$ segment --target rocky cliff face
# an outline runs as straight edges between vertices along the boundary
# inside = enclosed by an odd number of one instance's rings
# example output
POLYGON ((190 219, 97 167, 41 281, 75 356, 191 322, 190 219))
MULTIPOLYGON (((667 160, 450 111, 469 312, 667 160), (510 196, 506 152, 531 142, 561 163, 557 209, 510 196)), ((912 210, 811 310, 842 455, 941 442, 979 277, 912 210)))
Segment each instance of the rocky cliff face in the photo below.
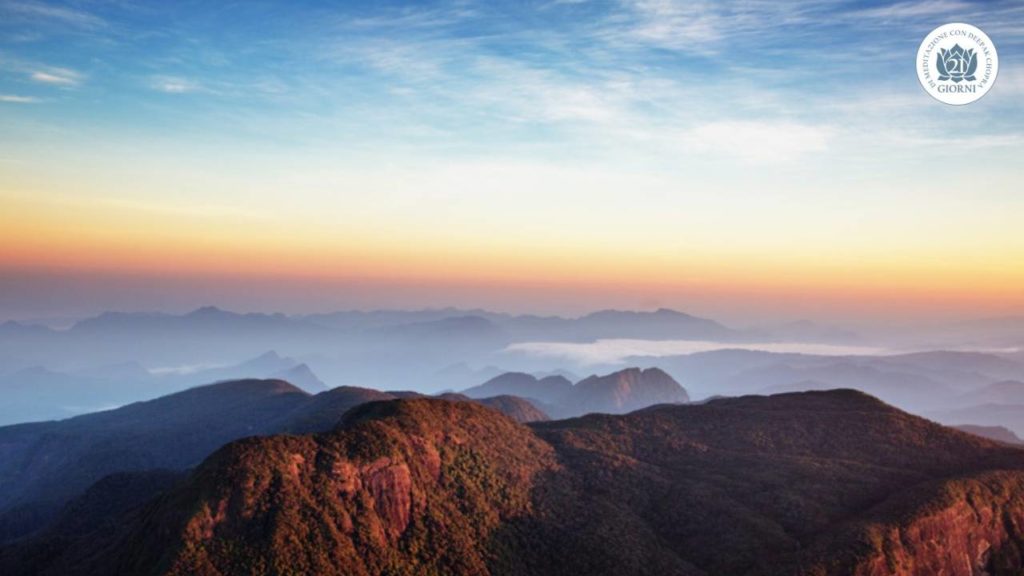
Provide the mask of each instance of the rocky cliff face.
POLYGON ((836 555, 834 542, 831 550, 817 550, 803 561, 804 567, 799 573, 804 575, 849 574, 856 576, 878 576, 898 574, 940 574, 952 576, 1008 576, 1021 574, 1024 566, 1024 476, 1020 472, 986 472, 973 478, 961 478, 943 482, 932 490, 904 502, 886 502, 871 514, 871 518, 848 527, 842 537, 847 553, 836 555))
POLYGON ((197 471, 192 482, 147 513, 122 547, 127 553, 119 559, 133 573, 151 573, 156 565, 163 574, 248 574, 257 573, 330 574, 443 573, 483 574, 490 557, 490 535, 501 522, 529 510, 529 488, 536 473, 554 465, 552 450, 525 428, 476 403, 418 399, 368 404, 352 411, 342 431, 317 436, 252 439, 235 443, 218 452, 197 471), (166 548, 152 534, 167 534, 176 545, 166 548))
MULTIPOLYGON (((0 543, 16 539, 48 524, 71 498, 108 474, 161 468, 180 470, 195 466, 225 443, 247 436, 288 433, 297 434, 330 431, 349 409, 367 402, 399 398, 397 394, 346 386, 311 395, 282 380, 234 380, 195 388, 150 401, 133 404, 118 409, 60 421, 0 427, 0 543)), ((505 413, 522 422, 547 419, 546 415, 524 399, 507 396, 475 400, 505 413)))

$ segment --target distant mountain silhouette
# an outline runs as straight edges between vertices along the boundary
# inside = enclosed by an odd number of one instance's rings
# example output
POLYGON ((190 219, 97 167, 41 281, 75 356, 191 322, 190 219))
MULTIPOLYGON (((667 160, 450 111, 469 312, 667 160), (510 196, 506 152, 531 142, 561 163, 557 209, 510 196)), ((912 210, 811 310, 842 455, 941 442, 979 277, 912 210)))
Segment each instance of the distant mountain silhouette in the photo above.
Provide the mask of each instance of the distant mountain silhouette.
POLYGON ((297 386, 307 392, 315 394, 330 389, 324 382, 320 380, 306 364, 300 364, 278 372, 270 376, 271 378, 284 380, 297 386))
POLYGON ((398 329, 421 326, 428 327, 446 323, 450 328, 461 324, 463 329, 482 330, 486 327, 479 320, 486 320, 491 327, 499 329, 513 340, 540 338, 550 339, 591 340, 601 338, 698 339, 734 339, 744 337, 743 333, 728 328, 714 321, 667 309, 645 312, 610 310, 599 311, 576 318, 548 316, 502 314, 478 309, 471 310, 449 308, 445 309, 410 311, 342 312, 304 316, 301 320, 350 331, 373 329, 398 329))
POLYGON ((390 326, 384 329, 389 335, 404 338, 421 338, 444 337, 469 338, 502 338, 502 332, 498 325, 485 317, 473 315, 447 317, 435 320, 390 326))
POLYGON ((652 312, 640 312, 609 310, 599 311, 579 318, 576 322, 578 330, 589 338, 633 338, 656 339, 687 339, 728 340, 737 338, 740 334, 714 321, 663 308, 652 312))
POLYGON ((626 415, 600 415, 524 426, 480 405, 423 398, 370 402, 351 409, 337 429, 325 434, 247 439, 229 444, 207 459, 182 483, 104 528, 61 542, 46 534, 0 551, 0 571, 7 575, 40 574, 82 575, 118 573, 170 575, 292 573, 325 575, 405 573, 545 575, 580 574, 627 576, 639 575, 1018 574, 1024 569, 1024 535, 1017 529, 1024 521, 1024 452, 906 414, 860 392, 841 390, 715 400, 701 405, 660 405, 626 415))
POLYGON ((993 383, 978 390, 972 391, 963 395, 961 399, 964 404, 1013 404, 1024 405, 1024 382, 1013 380, 1007 380, 993 383))
POLYGON ((30 324, 25 324, 15 321, 5 321, 0 324, 0 337, 41 337, 53 335, 56 331, 45 326, 30 324))
POLYGON ((1023 440, 1010 430, 1001 426, 958 425, 953 428, 969 433, 973 434, 999 442, 1018 445, 1024 444, 1023 440))
POLYGON ((291 318, 282 314, 264 314, 258 313, 242 314, 226 311, 213 306, 206 306, 183 315, 177 315, 161 313, 138 313, 106 312, 96 317, 83 320, 74 324, 70 330, 71 333, 103 334, 108 336, 120 333, 153 333, 182 331, 200 333, 210 330, 226 331, 283 329, 296 330, 313 330, 324 331, 318 325, 291 318))
POLYGON ((630 412, 656 404, 689 402, 689 397, 684 388, 665 372, 656 368, 643 369, 631 368, 603 376, 591 376, 575 384, 570 395, 561 404, 561 413, 585 414, 591 412, 618 414, 630 412))
POLYGON ((572 392, 572 383, 564 377, 558 375, 538 378, 530 374, 518 372, 509 372, 497 376, 480 385, 466 389, 461 393, 473 398, 481 398, 500 395, 514 395, 537 400, 547 404, 557 404, 568 394, 572 392))
POLYGON ((662 403, 683 403, 689 400, 686 390, 667 374, 656 368, 647 369, 629 368, 604 376, 590 376, 574 385, 562 376, 549 376, 539 379, 530 374, 513 372, 500 375, 482 384, 462 391, 468 397, 482 397, 500 395, 513 395, 532 400, 542 411, 559 418, 577 416, 592 412, 619 414, 662 403))
POLYGON ((951 410, 929 412, 924 415, 949 425, 961 425, 965 423, 981 426, 995 426, 1004 427, 1019 435, 1024 435, 1024 404, 1006 404, 990 403, 988 404, 971 405, 951 410))
POLYGON ((84 411, 158 397, 200 383, 224 379, 277 377, 286 368, 244 373, 207 374, 198 379, 199 372, 237 365, 238 360, 276 349, 282 358, 302 358, 322 381, 331 385, 370 386, 378 389, 411 388, 424 392, 466 388, 507 370, 539 373, 580 367, 530 355, 510 355, 505 352, 513 343, 536 341, 586 342, 601 338, 741 340, 749 336, 714 321, 666 309, 650 312, 604 311, 575 318, 551 316, 513 315, 481 310, 446 309, 413 311, 347 312, 294 316, 281 314, 239 313, 206 305, 186 314, 147 312, 107 312, 59 330, 12 324, 0 330, 0 380, 16 371, 35 366, 86 379, 84 389, 116 389, 116 394, 101 393, 84 402, 77 401, 23 410, 12 409, 8 419, 0 405, 0 423, 26 421, 17 412, 32 414, 29 419, 67 417, 84 411), (156 383, 137 373, 130 382, 121 374, 92 373, 96 368, 128 364, 132 362, 165 378, 156 383))
POLYGON ((888 362, 915 366, 933 371, 942 371, 952 373, 974 372, 988 375, 995 378, 1008 379, 1013 379, 1022 375, 1022 364, 993 354, 978 352, 950 351, 938 350, 934 351, 888 356, 883 357, 888 362))
POLYGON ((942 351, 897 355, 863 356, 828 356, 725 349, 716 351, 669 357, 633 357, 627 361, 638 366, 657 366, 686 381, 688 391, 695 396, 761 394, 810 389, 799 385, 803 383, 816 383, 815 388, 849 388, 864 391, 902 408, 919 413, 947 410, 977 402, 969 399, 969 394, 999 381, 1024 379, 1024 364, 990 354, 942 351))

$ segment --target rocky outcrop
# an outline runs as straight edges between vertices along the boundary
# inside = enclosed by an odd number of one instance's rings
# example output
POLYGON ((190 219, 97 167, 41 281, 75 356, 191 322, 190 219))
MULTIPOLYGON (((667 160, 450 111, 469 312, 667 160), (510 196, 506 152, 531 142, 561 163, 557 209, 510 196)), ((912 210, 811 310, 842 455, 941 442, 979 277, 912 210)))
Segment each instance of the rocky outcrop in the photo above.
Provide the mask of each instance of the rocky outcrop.
POLYGON ((554 465, 550 449, 527 429, 489 409, 472 403, 418 399, 372 403, 353 409, 338 432, 316 436, 247 439, 230 445, 213 456, 196 472, 190 484, 173 493, 147 513, 123 545, 130 557, 120 560, 142 574, 167 561, 166 574, 250 574, 254 566, 266 566, 270 573, 337 574, 375 574, 400 572, 395 563, 419 565, 423 570, 447 573, 485 573, 490 537, 501 521, 524 513, 529 507, 529 489, 536 473, 554 465), (172 535, 186 545, 162 560, 166 550, 154 542, 152 534, 172 535), (451 490, 459 490, 460 498, 452 500, 451 490), (457 572, 438 568, 460 566, 457 572))
MULTIPOLYGON (((860 520, 827 537, 800 562, 804 566, 798 573, 807 576, 834 574, 849 574, 855 576, 887 576, 905 574, 940 574, 950 576, 1008 576, 1022 574, 1024 564, 1024 473, 1002 471, 985 473, 972 478, 959 478, 942 482, 905 500, 884 502, 860 520)), ((779 575, 792 572, 775 571, 779 575)))

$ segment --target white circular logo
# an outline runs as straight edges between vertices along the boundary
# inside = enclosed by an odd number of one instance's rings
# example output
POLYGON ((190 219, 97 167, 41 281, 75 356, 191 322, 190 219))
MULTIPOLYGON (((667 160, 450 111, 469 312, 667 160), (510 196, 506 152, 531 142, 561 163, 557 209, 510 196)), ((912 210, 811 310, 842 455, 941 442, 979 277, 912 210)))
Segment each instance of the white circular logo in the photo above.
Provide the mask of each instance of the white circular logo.
POLYGON ((996 79, 999 64, 996 48, 989 37, 977 27, 962 23, 950 23, 936 28, 924 38, 917 53, 917 73, 921 84, 927 93, 944 104, 965 105, 978 100, 990 90, 996 79))

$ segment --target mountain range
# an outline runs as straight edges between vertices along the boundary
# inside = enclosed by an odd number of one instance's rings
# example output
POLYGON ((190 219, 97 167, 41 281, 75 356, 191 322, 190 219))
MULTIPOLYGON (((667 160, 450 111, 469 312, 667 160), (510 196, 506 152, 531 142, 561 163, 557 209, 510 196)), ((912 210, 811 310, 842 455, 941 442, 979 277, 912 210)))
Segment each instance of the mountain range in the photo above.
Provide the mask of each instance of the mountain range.
MULTIPOLYGON (((1024 380, 1024 364, 999 355, 973 352, 939 351, 907 354, 840 356, 783 353, 749 350, 725 349, 677 356, 649 357, 636 356, 628 359, 629 364, 641 366, 659 366, 682 382, 695 397, 722 395, 763 394, 841 388, 858 389, 911 412, 940 416, 947 411, 993 402, 995 398, 1009 399, 1014 397, 1015 382, 1024 380)), ((968 421, 951 421, 943 417, 942 421, 950 424, 981 423, 968 421)))
POLYGON ((9 322, 0 325, 0 390, 13 390, 9 404, 0 406, 0 424, 59 418, 155 397, 192 386, 221 379, 284 377, 283 371, 304 363, 316 378, 289 375, 285 378, 314 391, 322 389, 316 380, 335 386, 355 386, 385 389, 407 388, 426 393, 463 389, 506 371, 544 372, 562 369, 558 362, 505 353, 511 344, 536 339, 583 342, 616 337, 741 340, 746 334, 714 321, 666 309, 651 312, 601 311, 575 318, 503 314, 480 310, 447 309, 416 311, 348 312, 308 315, 237 313, 208 306, 183 314, 137 312, 107 312, 60 329, 9 322), (273 370, 258 368, 232 371, 271 349, 290 362, 273 370), (28 378, 41 393, 17 395, 28 378))
MULTIPOLYGON (((866 342, 864 337, 802 321, 750 330, 732 328, 715 321, 664 308, 645 312, 605 310, 573 318, 504 314, 481 310, 446 309, 411 311, 346 312, 313 315, 243 314, 206 307, 181 315, 161 313, 105 313, 60 330, 11 322, 0 325, 0 389, 8 400, 0 405, 0 424, 62 418, 157 397, 203 383, 238 378, 282 378, 314 393, 335 386, 414 390, 429 394, 468 389, 503 373, 614 372, 627 366, 658 367, 681 383, 695 397, 842 388, 858 389, 909 411, 934 415, 951 424, 975 423, 945 420, 950 411, 994 403, 988 399, 971 395, 999 382, 1024 381, 1024 362, 1015 354, 950 351, 893 354, 865 346, 817 348, 814 354, 774 353, 765 351, 728 349, 797 336, 815 342, 866 342), (723 347, 715 351, 672 356, 636 356, 605 363, 587 356, 545 355, 542 345, 596 347, 612 344, 602 338, 621 343, 664 340, 700 340, 699 344, 723 347)), ((567 416, 547 399, 531 396, 553 417, 567 416)), ((999 423, 1023 431, 1003 419, 999 423)))
MULTIPOLYGON (((262 574, 605 574, 626 575, 1019 574, 1024 567, 1024 455, 1023 451, 912 416, 857 391, 840 390, 720 399, 699 404, 654 406, 622 415, 595 415, 523 425, 479 403, 419 397, 369 401, 350 409, 332 429, 314 434, 254 437, 226 444, 182 478, 149 471, 105 478, 74 500, 50 529, 0 548, 0 572, 11 574, 257 575, 262 574)), ((272 383, 263 386, 293 395, 272 383)))
MULTIPOLYGON (((313 395, 281 379, 245 379, 207 385, 115 409, 62 420, 0 427, 0 541, 20 536, 46 523, 67 501, 104 476, 124 471, 152 469, 183 470, 195 465, 221 445, 246 436, 283 433, 302 434, 331 430, 346 411, 364 402, 424 396, 416 392, 387 392, 355 387, 339 387, 313 395)), ((686 393, 680 385, 658 370, 627 369, 613 374, 583 380, 576 388, 579 392, 563 403, 550 406, 559 413, 578 415, 586 411, 623 412, 626 408, 647 406, 657 402, 686 402, 686 393)), ((495 389, 495 393, 472 397, 448 393, 441 397, 451 401, 475 402, 495 409, 522 423, 549 419, 543 404, 495 389)), ((268 353, 247 364, 250 369, 275 370, 282 358, 268 353)), ((299 375, 306 374, 301 365, 296 370, 299 375)))

